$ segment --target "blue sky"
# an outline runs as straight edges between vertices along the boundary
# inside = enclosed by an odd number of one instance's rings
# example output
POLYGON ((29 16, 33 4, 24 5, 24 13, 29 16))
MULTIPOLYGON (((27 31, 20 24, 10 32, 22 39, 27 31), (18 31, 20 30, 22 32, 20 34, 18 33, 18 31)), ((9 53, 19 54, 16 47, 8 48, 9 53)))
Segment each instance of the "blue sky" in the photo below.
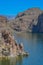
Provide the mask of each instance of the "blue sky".
POLYGON ((14 16, 18 14, 20 12, 22 12, 28 9, 33 7, 37 7, 41 9, 43 9, 43 0, 0 0, 0 15, 13 15, 11 16, 15 15, 14 16))

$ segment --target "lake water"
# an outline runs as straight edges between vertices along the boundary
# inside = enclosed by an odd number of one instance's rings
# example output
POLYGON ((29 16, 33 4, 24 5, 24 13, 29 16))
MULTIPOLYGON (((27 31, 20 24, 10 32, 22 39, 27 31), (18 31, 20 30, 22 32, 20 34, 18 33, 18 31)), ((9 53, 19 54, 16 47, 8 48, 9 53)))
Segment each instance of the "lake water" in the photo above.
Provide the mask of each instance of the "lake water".
POLYGON ((20 57, 17 61, 16 57, 15 59, 5 60, 0 61, 0 65, 43 65, 43 34, 37 34, 25 33, 21 33, 17 34, 18 33, 14 34, 16 41, 17 39, 18 44, 22 42, 24 45, 24 50, 29 53, 29 56, 27 57, 20 57))

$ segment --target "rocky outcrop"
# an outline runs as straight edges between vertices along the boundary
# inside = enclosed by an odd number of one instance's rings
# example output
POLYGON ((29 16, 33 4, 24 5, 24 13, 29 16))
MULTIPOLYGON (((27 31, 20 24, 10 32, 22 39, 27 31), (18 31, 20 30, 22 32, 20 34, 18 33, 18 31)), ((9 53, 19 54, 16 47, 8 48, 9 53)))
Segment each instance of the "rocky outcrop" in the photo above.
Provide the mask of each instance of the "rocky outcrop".
POLYGON ((11 22, 10 26, 11 28, 17 31, 22 31, 35 32, 43 32, 43 11, 38 8, 30 8, 32 9, 28 9, 28 10, 18 14, 15 18, 16 19, 9 20, 11 21, 10 24, 11 22))
POLYGON ((6 30, 2 31, 1 35, 2 33, 1 37, 3 41, 3 43, 0 43, 0 54, 1 58, 3 56, 8 56, 13 57, 22 55, 23 56, 28 56, 28 53, 26 52, 24 52, 24 47, 22 43, 19 44, 18 45, 16 41, 8 30, 6 30))

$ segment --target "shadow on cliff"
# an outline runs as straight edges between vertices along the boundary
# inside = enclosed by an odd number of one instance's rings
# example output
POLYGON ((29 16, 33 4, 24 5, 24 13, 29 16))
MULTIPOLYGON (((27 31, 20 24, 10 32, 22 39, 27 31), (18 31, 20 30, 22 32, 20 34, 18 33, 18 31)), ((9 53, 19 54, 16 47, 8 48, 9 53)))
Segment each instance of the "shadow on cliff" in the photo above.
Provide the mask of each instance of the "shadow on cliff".
POLYGON ((37 25, 33 25, 32 32, 35 33, 43 33, 43 13, 39 15, 37 21, 38 21, 37 25))

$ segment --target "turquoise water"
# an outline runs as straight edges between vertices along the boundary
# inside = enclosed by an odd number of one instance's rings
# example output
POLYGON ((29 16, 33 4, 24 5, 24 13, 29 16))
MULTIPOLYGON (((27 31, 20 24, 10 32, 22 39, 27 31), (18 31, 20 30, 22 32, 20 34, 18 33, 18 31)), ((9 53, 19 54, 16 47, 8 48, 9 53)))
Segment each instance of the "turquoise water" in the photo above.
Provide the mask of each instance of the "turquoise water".
POLYGON ((15 36, 15 39, 17 39, 18 44, 22 42, 24 45, 25 52, 26 50, 30 55, 27 57, 20 57, 17 61, 16 57, 14 60, 14 58, 9 60, 4 60, 0 61, 0 65, 43 65, 43 34, 37 34, 25 33, 19 33, 21 34, 17 34, 13 35, 15 36))

